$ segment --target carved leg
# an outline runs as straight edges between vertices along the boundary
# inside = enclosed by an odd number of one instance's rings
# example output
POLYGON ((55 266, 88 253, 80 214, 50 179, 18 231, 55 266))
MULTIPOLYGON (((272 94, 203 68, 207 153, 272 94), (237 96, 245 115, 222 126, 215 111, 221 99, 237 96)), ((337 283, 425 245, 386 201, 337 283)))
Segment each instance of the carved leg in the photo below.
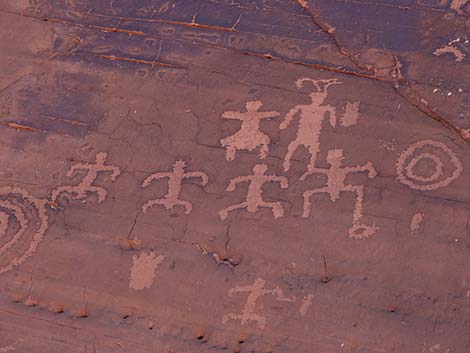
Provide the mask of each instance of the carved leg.
POLYGON ((228 207, 224 209, 219 212, 219 215, 222 220, 224 220, 228 217, 228 213, 234 210, 239 209, 247 208, 248 206, 247 202, 241 202, 243 203, 236 204, 228 207))
POLYGON ((298 148, 300 144, 297 140, 292 141, 288 146, 288 150, 285 157, 283 165, 284 171, 286 172, 290 169, 291 161, 293 155, 297 148, 298 148))
POLYGON ((233 160, 235 159, 236 149, 235 147, 231 146, 227 146, 226 151, 226 159, 229 160, 233 160))
POLYGON ((166 207, 166 203, 164 199, 157 199, 153 200, 150 200, 145 203, 142 208, 142 209, 144 213, 147 212, 148 209, 155 206, 156 205, 162 205, 166 207))
POLYGON ((308 190, 303 193, 304 203, 303 212, 303 216, 301 216, 305 218, 309 217, 311 210, 311 200, 310 200, 313 194, 322 193, 329 193, 328 188, 323 188, 311 190, 308 190))
POLYGON ((185 209, 185 214, 190 214, 192 210, 192 205, 191 203, 187 201, 178 200, 174 202, 174 205, 180 205, 184 207, 185 209))
POLYGON ((264 202, 264 201, 259 205, 262 207, 266 207, 271 208, 274 218, 276 219, 284 216, 284 210, 281 202, 264 202))

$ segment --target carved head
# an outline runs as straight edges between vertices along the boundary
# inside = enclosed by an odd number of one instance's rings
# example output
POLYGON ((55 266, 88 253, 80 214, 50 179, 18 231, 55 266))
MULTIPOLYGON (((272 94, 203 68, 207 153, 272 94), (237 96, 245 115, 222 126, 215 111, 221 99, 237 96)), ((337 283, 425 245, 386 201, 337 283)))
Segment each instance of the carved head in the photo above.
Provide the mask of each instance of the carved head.
POLYGON ((183 160, 177 160, 174 164, 175 169, 177 169, 181 170, 185 168, 186 166, 186 162, 183 160))
POLYGON ((266 164, 258 164, 254 166, 253 171, 256 174, 263 174, 267 171, 268 167, 266 164))
POLYGON ((328 151, 327 160, 329 164, 338 164, 344 159, 343 154, 343 150, 341 149, 333 149, 335 150, 330 150, 328 151))
POLYGON ((257 100, 253 100, 246 103, 246 107, 247 111, 258 111, 262 106, 263 105, 261 101, 257 100))
POLYGON ((101 164, 103 164, 105 161, 107 157, 107 153, 105 152, 99 152, 96 156, 96 163, 101 164))

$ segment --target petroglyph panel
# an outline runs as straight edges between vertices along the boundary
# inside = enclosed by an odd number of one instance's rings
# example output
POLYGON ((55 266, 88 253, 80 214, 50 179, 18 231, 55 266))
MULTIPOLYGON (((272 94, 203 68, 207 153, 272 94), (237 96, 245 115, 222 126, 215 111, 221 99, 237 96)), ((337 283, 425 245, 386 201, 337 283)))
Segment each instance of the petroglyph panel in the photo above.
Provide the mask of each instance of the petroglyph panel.
POLYGON ((0 2, 0 308, 0 349, 14 347, 12 352, 61 353, 123 352, 144 353, 275 352, 298 353, 467 352, 470 342, 468 333, 470 194, 468 189, 470 154, 468 13, 470 2, 446 0, 334 1, 238 1, 24 0, 0 2))

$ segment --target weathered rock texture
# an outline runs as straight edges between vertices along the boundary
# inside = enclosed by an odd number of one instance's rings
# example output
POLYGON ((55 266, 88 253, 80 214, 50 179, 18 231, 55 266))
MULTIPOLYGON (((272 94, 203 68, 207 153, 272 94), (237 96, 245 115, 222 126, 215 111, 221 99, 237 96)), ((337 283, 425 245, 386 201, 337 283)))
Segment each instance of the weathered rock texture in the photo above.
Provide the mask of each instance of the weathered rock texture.
POLYGON ((470 351, 470 93, 470 1, 430 0, 365 1, 361 0, 3 0, 0 9, 0 352, 64 353, 275 352, 316 353, 465 353, 470 351))

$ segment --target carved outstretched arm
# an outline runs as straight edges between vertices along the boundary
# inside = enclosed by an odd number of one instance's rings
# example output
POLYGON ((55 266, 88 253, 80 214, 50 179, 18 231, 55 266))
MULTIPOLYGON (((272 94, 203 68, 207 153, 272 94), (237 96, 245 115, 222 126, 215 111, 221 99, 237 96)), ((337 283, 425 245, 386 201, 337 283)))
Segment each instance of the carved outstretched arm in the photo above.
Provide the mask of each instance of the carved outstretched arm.
POLYGON ((309 168, 309 170, 304 173, 304 174, 298 179, 303 181, 304 180, 309 176, 313 174, 326 174, 326 171, 324 169, 316 168, 309 168))
POLYGON ((80 164, 76 164, 71 167, 66 174, 67 177, 73 177, 75 176, 77 171, 83 169, 89 169, 89 166, 85 164, 79 163, 80 164))
POLYGON ((146 178, 142 183, 141 186, 144 187, 148 186, 154 180, 161 179, 166 177, 170 177, 170 173, 160 172, 159 173, 155 173, 146 178))
POLYGON ((261 118, 259 119, 266 119, 275 117, 280 115, 280 113, 275 111, 270 111, 268 112, 263 112, 263 114, 258 116, 261 118))
POLYGON ((106 170, 112 172, 111 176, 110 176, 112 180, 114 180, 121 174, 121 170, 119 168, 112 166, 110 166, 106 168, 106 170))
POLYGON ((345 168, 347 173, 354 172, 368 172, 368 177, 371 178, 375 178, 373 177, 377 176, 377 172, 372 163, 373 162, 368 162, 368 163, 362 166, 352 167, 347 167, 345 168))
POLYGON ((249 292, 253 290, 253 287, 251 286, 246 286, 242 287, 239 287, 233 288, 229 290, 229 294, 231 297, 234 293, 245 292, 249 292))
POLYGON ((284 177, 280 176, 270 176, 269 175, 268 180, 271 181, 279 182, 281 187, 282 188, 284 189, 288 187, 288 179, 284 177))
POLYGON ((236 186, 236 184, 243 182, 248 181, 247 177, 245 177, 239 176, 241 177, 237 177, 231 180, 226 190, 227 191, 234 191, 236 186))
POLYGON ((202 172, 189 172, 184 175, 187 177, 194 177, 199 178, 201 179, 201 183, 203 186, 207 184, 208 182, 208 175, 202 172))
POLYGON ((287 113, 285 118, 284 120, 280 125, 280 129, 284 129, 288 127, 288 126, 291 122, 293 118, 298 111, 300 111, 301 108, 297 107, 294 107, 287 113))
POLYGON ((236 119, 241 120, 241 116, 240 112, 231 111, 227 111, 222 114, 222 117, 226 119, 236 119))

